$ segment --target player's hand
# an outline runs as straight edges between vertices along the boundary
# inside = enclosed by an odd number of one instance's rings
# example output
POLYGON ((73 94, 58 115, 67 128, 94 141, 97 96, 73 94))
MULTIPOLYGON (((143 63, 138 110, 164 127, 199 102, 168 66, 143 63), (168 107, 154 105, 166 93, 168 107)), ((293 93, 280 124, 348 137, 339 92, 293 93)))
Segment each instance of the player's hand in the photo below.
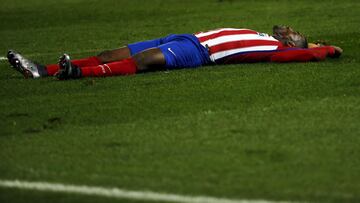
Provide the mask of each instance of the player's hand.
POLYGON ((308 43, 308 48, 314 48, 319 47, 319 44, 312 43, 308 43))
POLYGON ((308 48, 314 48, 318 47, 327 46, 325 44, 317 43, 308 43, 308 48))
POLYGON ((339 48, 341 47, 334 46, 330 46, 333 47, 335 50, 335 54, 331 57, 336 58, 340 57, 343 52, 343 49, 339 48))

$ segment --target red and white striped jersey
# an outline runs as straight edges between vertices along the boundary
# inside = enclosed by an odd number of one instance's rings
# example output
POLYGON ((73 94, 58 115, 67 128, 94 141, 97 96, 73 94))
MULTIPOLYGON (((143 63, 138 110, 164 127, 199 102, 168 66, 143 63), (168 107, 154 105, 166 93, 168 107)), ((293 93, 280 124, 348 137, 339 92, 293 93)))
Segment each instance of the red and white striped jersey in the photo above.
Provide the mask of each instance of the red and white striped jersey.
POLYGON ((201 44, 209 49, 209 52, 211 61, 215 62, 224 58, 236 55, 255 52, 265 52, 274 51, 282 47, 283 47, 282 43, 271 36, 265 33, 260 33, 253 30, 247 29, 225 28, 204 32, 196 33, 195 35, 199 40, 201 44))

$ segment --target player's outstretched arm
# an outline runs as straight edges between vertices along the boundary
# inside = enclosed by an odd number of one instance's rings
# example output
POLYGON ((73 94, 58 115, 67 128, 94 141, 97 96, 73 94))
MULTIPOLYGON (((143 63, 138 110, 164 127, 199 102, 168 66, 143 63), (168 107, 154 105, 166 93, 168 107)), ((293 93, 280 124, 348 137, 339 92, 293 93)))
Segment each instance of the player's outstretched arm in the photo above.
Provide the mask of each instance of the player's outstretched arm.
POLYGON ((270 59, 271 62, 277 62, 281 63, 288 62, 301 62, 316 61, 320 61, 325 60, 326 57, 331 57, 333 58, 338 57, 342 54, 343 50, 341 48, 334 46, 321 46, 312 48, 305 49, 285 50, 274 54, 270 59))
POLYGON ((319 43, 308 43, 308 48, 315 48, 319 47, 330 46, 334 48, 335 50, 335 51, 334 55, 330 56, 331 57, 337 58, 338 57, 343 53, 343 49, 337 46, 331 45, 326 45, 319 43))

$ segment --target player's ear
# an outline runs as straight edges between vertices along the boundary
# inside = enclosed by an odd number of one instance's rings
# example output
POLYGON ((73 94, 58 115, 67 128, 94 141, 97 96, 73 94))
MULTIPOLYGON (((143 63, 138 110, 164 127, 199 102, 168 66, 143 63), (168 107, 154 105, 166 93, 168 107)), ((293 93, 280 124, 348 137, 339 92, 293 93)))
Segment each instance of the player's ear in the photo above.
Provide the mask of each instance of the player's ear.
POLYGON ((287 46, 290 47, 296 47, 296 44, 292 41, 287 41, 287 46))

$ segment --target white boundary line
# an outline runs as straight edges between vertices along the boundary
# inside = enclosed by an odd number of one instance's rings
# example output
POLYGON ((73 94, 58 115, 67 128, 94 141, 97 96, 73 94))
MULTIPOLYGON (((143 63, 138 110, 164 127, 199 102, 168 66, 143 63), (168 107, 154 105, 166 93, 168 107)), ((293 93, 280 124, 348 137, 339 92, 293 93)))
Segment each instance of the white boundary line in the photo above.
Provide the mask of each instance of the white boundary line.
POLYGON ((191 196, 172 194, 159 193, 148 191, 133 191, 116 188, 112 188, 98 187, 82 185, 74 185, 57 183, 41 182, 35 182, 16 180, 0 180, 0 187, 32 190, 53 192, 72 193, 86 195, 98 196, 114 198, 137 200, 153 201, 160 202, 188 203, 289 203, 287 202, 274 201, 262 200, 238 200, 234 199, 220 198, 205 196, 191 196))
MULTIPOLYGON (((59 54, 60 57, 61 53, 60 55, 61 52, 48 52, 46 53, 39 53, 25 54, 24 56, 28 57, 43 56, 48 56, 52 55, 59 54)), ((69 52, 72 54, 80 54, 92 52, 100 52, 104 50, 109 50, 104 48, 105 49, 99 49, 85 50, 74 52, 69 52)), ((0 56, 0 61, 4 61, 8 59, 7 58, 6 56, 0 56)))

